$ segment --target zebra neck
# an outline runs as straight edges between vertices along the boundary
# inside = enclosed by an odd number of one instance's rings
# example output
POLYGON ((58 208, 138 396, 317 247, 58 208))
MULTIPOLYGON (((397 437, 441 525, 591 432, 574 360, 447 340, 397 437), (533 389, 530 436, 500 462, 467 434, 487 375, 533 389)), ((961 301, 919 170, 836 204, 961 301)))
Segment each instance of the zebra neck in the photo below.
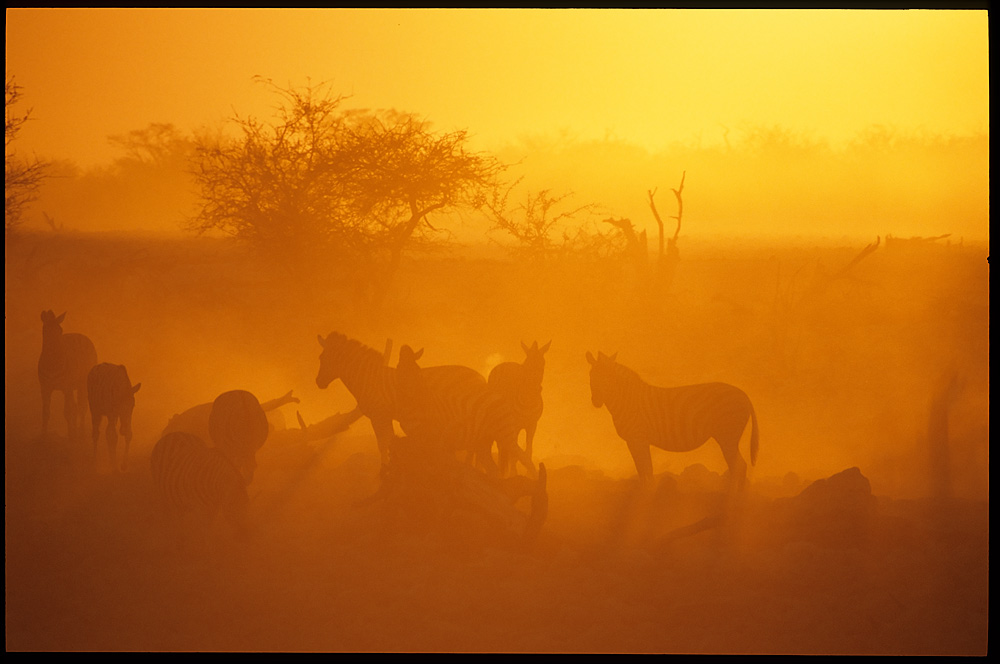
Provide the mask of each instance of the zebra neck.
POLYGON ((629 370, 624 370, 619 369, 614 380, 615 387, 607 393, 605 400, 609 410, 616 409, 620 406, 634 401, 637 395, 650 387, 636 374, 629 370))
POLYGON ((44 339, 40 357, 40 363, 52 366, 61 364, 65 362, 68 355, 67 347, 62 337, 45 341, 44 339))
POLYGON ((342 374, 342 381, 354 397, 360 406, 381 402, 380 394, 388 387, 392 386, 394 382, 389 379, 394 376, 392 368, 383 366, 379 361, 370 361, 366 358, 361 358, 359 362, 352 363, 344 368, 342 374))

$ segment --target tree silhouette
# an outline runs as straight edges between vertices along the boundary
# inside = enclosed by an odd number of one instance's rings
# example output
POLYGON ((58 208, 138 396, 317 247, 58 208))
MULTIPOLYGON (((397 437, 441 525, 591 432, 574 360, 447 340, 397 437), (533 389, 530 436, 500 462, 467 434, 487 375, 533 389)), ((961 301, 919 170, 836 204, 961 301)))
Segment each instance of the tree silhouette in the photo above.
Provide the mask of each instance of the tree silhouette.
POLYGON ((503 165, 491 156, 468 151, 466 131, 434 133, 427 122, 397 111, 341 110, 344 97, 331 95, 325 85, 286 89, 260 78, 281 100, 272 123, 237 115, 232 121, 238 130, 236 139, 220 133, 198 137, 194 173, 203 205, 189 227, 198 232, 217 230, 245 241, 280 260, 299 259, 311 255, 358 264, 375 285, 373 296, 380 302, 407 246, 434 239, 443 231, 431 223, 430 216, 483 205, 503 165))
POLYGON ((19 157, 13 147, 14 140, 31 113, 30 109, 22 114, 15 113, 13 108, 20 99, 22 87, 16 84, 13 76, 8 74, 5 80, 5 238, 12 238, 23 219, 23 215, 28 205, 37 198, 38 189, 48 167, 48 163, 37 159, 26 159, 19 157))

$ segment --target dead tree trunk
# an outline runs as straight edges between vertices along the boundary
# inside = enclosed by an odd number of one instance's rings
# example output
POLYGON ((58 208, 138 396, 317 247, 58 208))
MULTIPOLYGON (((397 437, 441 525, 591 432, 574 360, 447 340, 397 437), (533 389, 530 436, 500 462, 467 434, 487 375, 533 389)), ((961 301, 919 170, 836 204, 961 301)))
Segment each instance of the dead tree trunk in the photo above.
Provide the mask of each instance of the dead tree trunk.
POLYGON ((647 255, 648 249, 646 231, 637 234, 631 221, 626 218, 617 219, 613 218, 602 220, 620 229, 625 237, 628 247, 627 251, 629 258, 635 269, 637 276, 641 278, 646 274, 647 268, 647 255))
POLYGON ((944 377, 931 400, 928 424, 928 438, 930 458, 931 493, 934 498, 946 501, 953 497, 949 428, 949 412, 963 385, 962 381, 957 372, 952 372, 944 377))
POLYGON ((649 205, 659 229, 659 250, 657 264, 658 285, 665 291, 669 288, 673 280, 679 260, 679 251, 677 245, 683 214, 683 200, 682 195, 686 174, 684 170, 678 189, 672 189, 677 200, 678 208, 678 213, 670 218, 676 219, 677 223, 673 237, 668 239, 664 250, 664 224, 656 208, 654 199, 657 189, 647 191, 649 205))

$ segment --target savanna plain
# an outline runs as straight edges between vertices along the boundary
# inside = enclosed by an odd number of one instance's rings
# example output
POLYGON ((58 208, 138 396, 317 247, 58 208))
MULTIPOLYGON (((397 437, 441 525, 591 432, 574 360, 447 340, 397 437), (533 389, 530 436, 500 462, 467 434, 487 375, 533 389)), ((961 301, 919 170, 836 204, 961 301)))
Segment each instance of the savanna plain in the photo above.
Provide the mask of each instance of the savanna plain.
POLYGON ((5 244, 5 452, 6 648, 17 651, 365 651, 986 655, 988 639, 989 463, 989 246, 949 239, 891 244, 885 238, 853 264, 874 236, 863 240, 685 239, 673 281, 663 290, 620 263, 557 258, 533 262, 463 251, 405 258, 383 305, 375 312, 337 262, 277 267, 219 239, 52 232, 26 234, 5 244), (537 539, 527 546, 470 515, 400 524, 379 501, 357 504, 379 489, 379 456, 370 422, 364 417, 325 439, 295 434, 301 427, 353 409, 354 400, 339 380, 323 391, 315 385, 321 348, 315 339, 336 330, 379 351, 392 339, 392 365, 402 344, 424 349, 422 365, 464 364, 486 375, 498 362, 523 360, 522 344, 549 343, 534 458, 547 466, 548 513, 537 539), (149 457, 169 417, 232 389, 245 389, 264 401, 292 392, 299 401, 277 409, 250 489, 250 535, 240 539, 219 526, 182 542, 155 509, 149 457), (606 409, 591 405, 586 352, 612 354, 655 386, 724 381, 745 390, 757 410, 761 449, 741 495, 727 496, 726 464, 713 441, 687 454, 653 450, 655 487, 641 492, 632 460, 606 409), (66 312, 63 329, 89 335, 102 361, 126 364, 132 382, 140 382, 126 470, 114 473, 104 440, 68 439, 60 395, 54 397, 50 432, 43 436, 37 370, 43 311, 66 312), (726 518, 710 527, 684 529, 716 513, 726 503, 726 518))

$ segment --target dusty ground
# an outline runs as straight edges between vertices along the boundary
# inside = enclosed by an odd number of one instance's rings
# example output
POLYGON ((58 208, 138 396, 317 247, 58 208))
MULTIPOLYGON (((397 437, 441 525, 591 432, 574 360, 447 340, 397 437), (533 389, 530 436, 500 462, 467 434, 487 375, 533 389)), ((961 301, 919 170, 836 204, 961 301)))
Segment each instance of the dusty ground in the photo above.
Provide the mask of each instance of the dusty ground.
POLYGON ((334 275, 268 277, 217 245, 49 236, 7 247, 5 448, 7 650, 464 651, 558 652, 986 654, 988 626, 988 268, 985 249, 956 246, 901 255, 881 247, 841 280, 813 280, 847 265, 863 246, 690 246, 669 295, 653 298, 627 273, 570 266, 530 268, 499 262, 446 258, 408 263, 386 317, 367 317, 334 275), (310 424, 354 405, 342 384, 316 389, 317 336, 337 329, 380 349, 386 338, 424 348, 426 363, 464 363, 485 372, 500 360, 521 360, 519 341, 551 341, 536 456, 548 466, 549 518, 533 548, 510 546, 477 519, 462 518, 393 529, 383 506, 354 506, 377 489, 378 457, 367 419, 333 439, 306 441, 279 432, 263 447, 251 493, 252 536, 243 542, 222 531, 179 542, 152 508, 148 455, 169 416, 232 388, 250 389, 264 401, 293 389, 302 403, 281 408, 290 425, 297 409, 310 424), (761 422, 761 454, 744 497, 722 525, 667 542, 666 534, 716 513, 722 503, 725 465, 713 444, 689 454, 654 453, 658 484, 652 494, 637 493, 630 460, 605 411, 590 406, 585 350, 611 352, 652 382, 665 385, 725 379, 750 394, 761 422), (63 328, 92 336, 101 360, 126 363, 133 381, 142 381, 128 472, 111 475, 105 446, 67 440, 59 403, 53 407, 55 431, 42 437, 35 365, 41 345, 39 311, 68 312, 63 328), (963 390, 948 408, 947 466, 934 465, 929 405, 944 375, 961 374, 963 390))

